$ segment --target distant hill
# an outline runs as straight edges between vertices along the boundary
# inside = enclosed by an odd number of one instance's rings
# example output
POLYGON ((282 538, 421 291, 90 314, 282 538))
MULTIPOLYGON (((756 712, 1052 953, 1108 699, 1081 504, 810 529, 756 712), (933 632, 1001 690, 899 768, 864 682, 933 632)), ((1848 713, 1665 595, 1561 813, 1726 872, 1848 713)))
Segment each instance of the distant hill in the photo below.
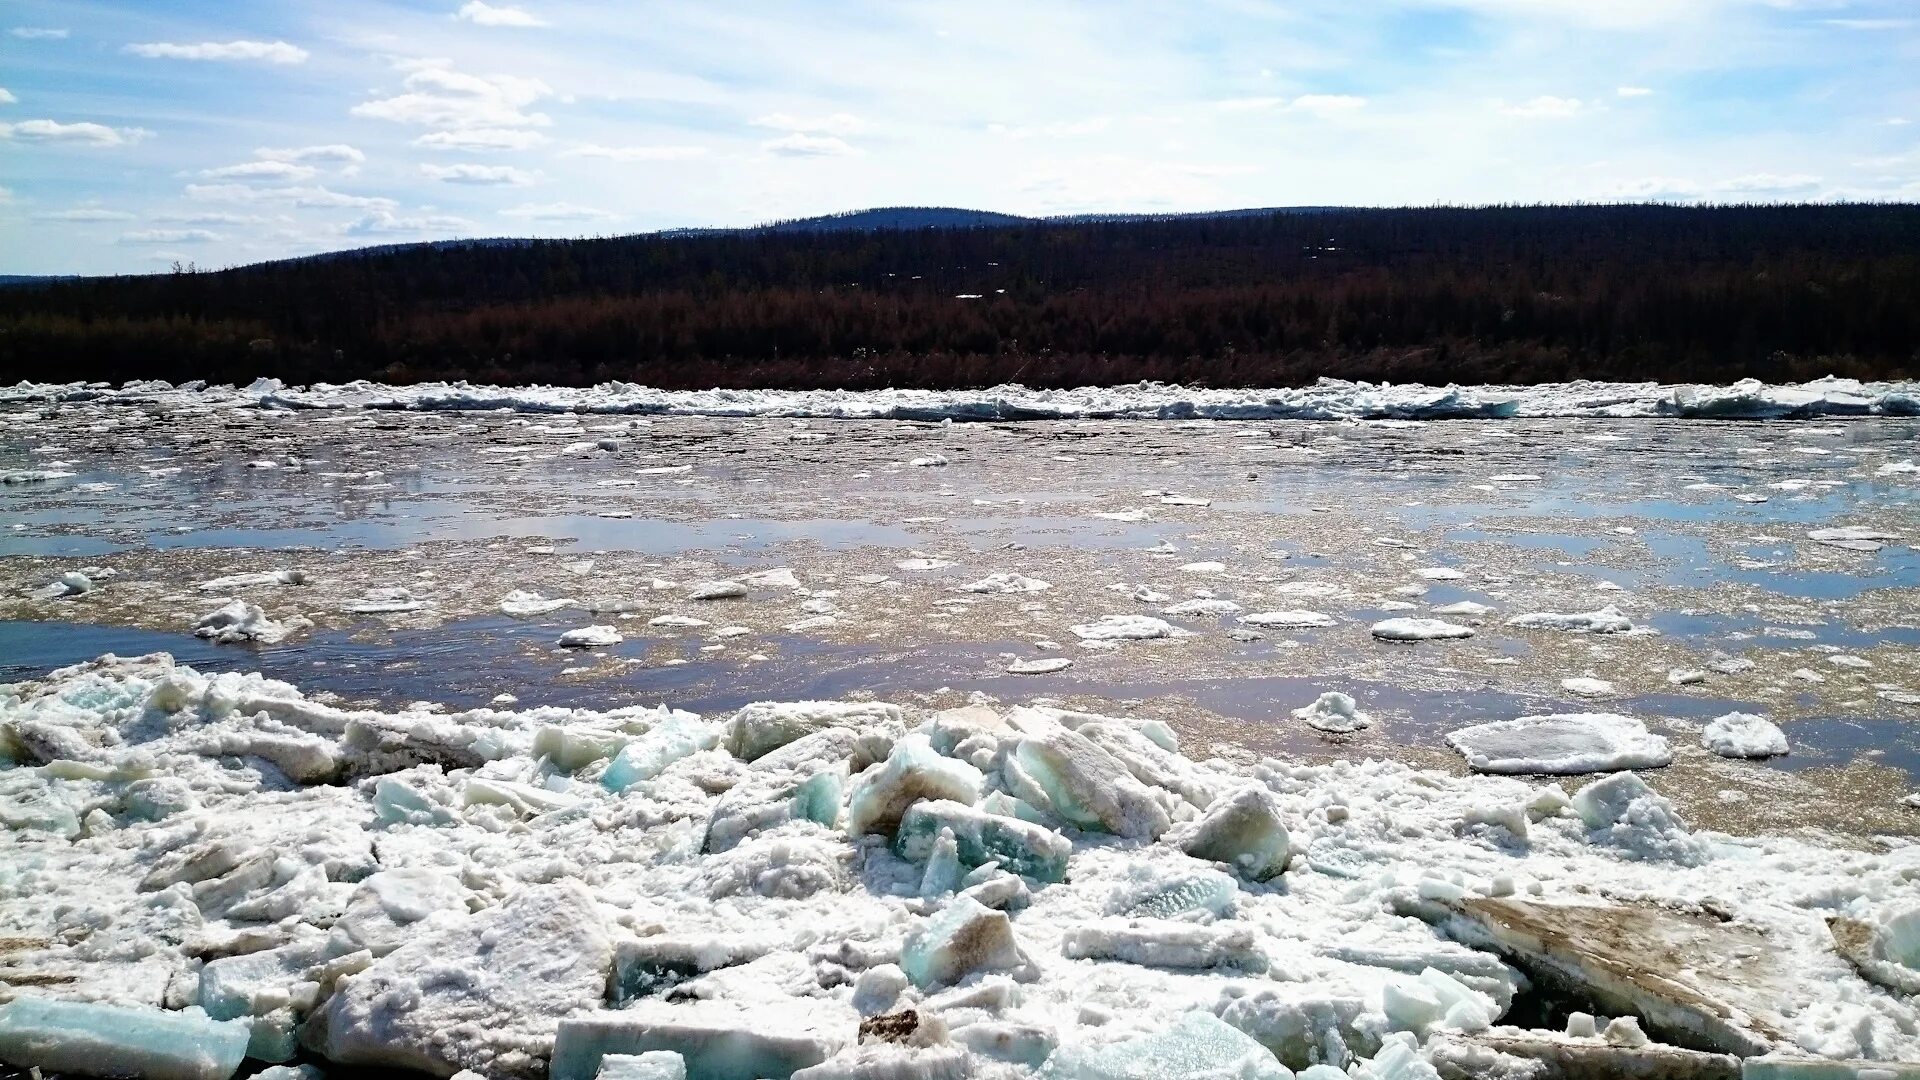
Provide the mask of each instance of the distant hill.
POLYGON ((313 381, 467 379, 489 383, 634 381, 667 387, 1075 386, 1158 380, 1207 385, 1289 385, 1324 377, 1441 384, 1596 379, 1728 382, 1748 375, 1782 383, 1830 374, 1873 379, 1914 374, 1920 358, 1920 205, 1825 204, 1801 206, 1530 206, 1353 210, 1324 207, 1035 219, 948 208, 889 208, 736 229, 567 240, 497 239, 386 246, 227 270, 57 281, 0 289, 0 371, 62 372, 63 377, 313 381))
POLYGON ((74 280, 76 275, 16 275, 0 274, 0 288, 9 287, 29 287, 49 284, 62 281, 74 280))

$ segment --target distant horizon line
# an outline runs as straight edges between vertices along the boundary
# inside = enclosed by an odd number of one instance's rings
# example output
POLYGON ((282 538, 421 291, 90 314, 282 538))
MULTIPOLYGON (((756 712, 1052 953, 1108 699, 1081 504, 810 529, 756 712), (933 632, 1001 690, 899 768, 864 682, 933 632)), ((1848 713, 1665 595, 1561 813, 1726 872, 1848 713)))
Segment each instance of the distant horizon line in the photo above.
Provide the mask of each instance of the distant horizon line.
MULTIPOLYGON (((1037 215, 962 206, 899 204, 848 209, 789 218, 774 218, 746 225, 682 225, 627 232, 583 233, 565 236, 478 234, 362 245, 214 266, 201 266, 189 259, 176 262, 175 266, 148 271, 97 274, 0 271, 0 285, 101 278, 161 276, 176 273, 182 262, 194 272, 215 273, 280 263, 403 250, 420 247, 494 243, 513 244, 615 240, 644 237, 743 233, 898 212, 949 213, 1001 219, 1006 223, 1071 224, 1117 223, 1209 217, 1250 216, 1268 213, 1316 213, 1431 210, 1658 208, 1687 211, 1772 208, 1797 209, 1873 206, 1884 207, 1920 206, 1920 199, 1861 199, 1738 201, 1680 201, 1649 199, 1645 200, 1571 200, 1567 201, 1397 204, 1288 204, 1177 211, 1086 211, 1037 215)), ((971 224, 925 225, 929 228, 991 227, 996 222, 984 221, 971 224)))

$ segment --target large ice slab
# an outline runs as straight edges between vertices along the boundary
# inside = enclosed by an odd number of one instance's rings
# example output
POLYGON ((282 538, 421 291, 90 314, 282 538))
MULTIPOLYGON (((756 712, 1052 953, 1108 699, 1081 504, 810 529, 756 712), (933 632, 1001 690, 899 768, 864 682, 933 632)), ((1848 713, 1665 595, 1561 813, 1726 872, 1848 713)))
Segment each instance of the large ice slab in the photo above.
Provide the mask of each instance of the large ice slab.
POLYGON ((936 754, 926 734, 915 732, 898 739, 886 761, 857 776, 848 799, 848 832, 892 834, 911 803, 929 799, 947 799, 970 805, 980 797, 984 780, 980 770, 966 762, 936 754))
POLYGON ((21 996, 0 1006, 0 1060, 14 1067, 88 1076, 138 1076, 151 1080, 226 1080, 236 1072, 246 1054, 250 1029, 245 1021, 215 1021, 198 1009, 176 1012, 21 996))
POLYGON ((835 728, 849 729, 900 728, 904 719, 898 706, 877 703, 808 701, 793 703, 757 702, 740 709, 727 723, 723 742, 729 752, 744 761, 753 761, 761 756, 815 732, 835 728))
POLYGON ((1249 880, 1264 882, 1284 872, 1291 856, 1290 838, 1277 802, 1265 788, 1250 786, 1238 790, 1216 801, 1179 842, 1183 850, 1195 857, 1228 864, 1249 880))
POLYGON ((691 1001, 679 1003, 641 1002, 625 1010, 587 1014, 562 1020, 558 1025, 550 1068, 550 1080, 593 1080, 606 1056, 668 1051, 681 1055, 689 1076, 705 1080, 783 1080, 799 1070, 825 1061, 854 1041, 858 1018, 850 1009, 822 1002, 806 1009, 736 1003, 691 1001))
POLYGON ((1050 722, 1031 725, 1031 733, 1019 741, 1008 761, 1008 771, 1017 769, 1032 785, 1018 794, 1043 801, 1046 808, 1081 828, 1098 829, 1134 839, 1155 839, 1171 825, 1168 813, 1157 797, 1113 755, 1083 735, 1050 722))
POLYGON ((577 883, 530 886, 495 909, 428 925, 408 942, 341 986, 317 1015, 318 1026, 309 1036, 329 1059, 339 1063, 416 1069, 446 1076, 467 1068, 493 1076, 535 1076, 560 1016, 599 1005, 605 991, 613 951, 592 896, 577 883))
POLYGON ((971 868, 993 860, 1012 872, 1047 882, 1063 881, 1072 848, 1071 842, 1058 833, 1034 823, 990 813, 952 800, 934 800, 915 803, 902 816, 895 845, 901 856, 918 862, 927 859, 942 829, 953 831, 960 861, 971 868))
POLYGON ((1187 1012, 1165 1030, 1104 1044, 1069 1043, 1058 1048, 1037 1074, 1046 1080, 1268 1080, 1287 1080, 1291 1075, 1265 1047, 1209 1012, 1187 1012))
POLYGON ((1612 1015, 1638 1015, 1650 1025, 1650 1032, 1681 1043, 1749 1057, 1793 1043, 1788 1033, 1796 1025, 1775 988, 1792 980, 1790 965, 1762 932, 1712 917, 1645 905, 1547 904, 1508 899, 1472 898, 1448 906, 1452 914, 1441 923, 1449 934, 1466 943, 1496 949, 1535 979, 1594 1001, 1612 1015))
POLYGON ((663 719, 644 734, 627 741, 618 751, 602 776, 602 782, 609 789, 617 792, 657 776, 675 761, 718 745, 721 734, 716 726, 691 714, 676 714, 663 719))
POLYGON ((1004 912, 993 910, 966 896, 957 896, 938 913, 908 935, 901 953, 900 966, 916 986, 927 988, 952 984, 975 971, 1016 969, 1028 962, 1015 940, 1011 922, 1004 912))
POLYGON ((1477 725, 1451 731, 1446 740, 1477 772, 1564 775, 1666 766, 1673 758, 1666 738, 1649 732, 1640 720, 1618 714, 1586 713, 1545 715, 1477 725))

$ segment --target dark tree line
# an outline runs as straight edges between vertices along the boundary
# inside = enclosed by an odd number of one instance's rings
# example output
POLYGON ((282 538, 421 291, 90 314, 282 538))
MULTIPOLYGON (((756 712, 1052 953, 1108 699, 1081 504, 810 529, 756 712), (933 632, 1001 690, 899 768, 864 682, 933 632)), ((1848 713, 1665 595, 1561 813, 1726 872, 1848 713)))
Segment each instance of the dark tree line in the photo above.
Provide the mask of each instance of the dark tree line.
POLYGON ((1074 385, 1156 379, 1215 385, 1290 385, 1325 375, 1393 381, 1522 382, 1583 378, 1719 381, 1748 376, 1787 381, 1830 373, 1881 378, 1920 373, 1920 208, 1909 204, 1721 207, 1599 206, 1334 211, 1138 221, 1036 222, 965 228, 841 231, 772 230, 501 244, 441 245, 281 262, 223 271, 75 280, 0 289, 0 370, 11 379, 420 380, 581 383, 618 379, 664 386, 1074 385))

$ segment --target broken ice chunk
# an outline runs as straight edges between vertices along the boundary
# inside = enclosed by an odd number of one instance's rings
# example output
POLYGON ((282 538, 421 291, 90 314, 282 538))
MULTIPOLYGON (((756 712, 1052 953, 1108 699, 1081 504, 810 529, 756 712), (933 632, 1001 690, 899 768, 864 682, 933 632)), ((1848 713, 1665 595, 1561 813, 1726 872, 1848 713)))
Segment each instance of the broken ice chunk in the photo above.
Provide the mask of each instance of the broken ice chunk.
POLYGON ((614 953, 594 898, 581 884, 572 881, 527 887, 499 905, 477 914, 429 922, 405 944, 340 986, 313 1020, 321 1034, 318 1049, 334 1063, 417 1069, 445 1076, 465 1068, 491 1074, 496 1059, 504 1058, 501 1071, 527 1047, 543 1048, 561 1017, 601 1003, 614 953))
POLYGON ((979 799, 984 779, 979 769, 967 763, 935 753, 926 734, 915 731, 896 741, 886 761, 862 773, 857 779, 848 803, 848 831, 857 835, 871 832, 892 833, 910 804, 925 799, 950 799, 970 805, 979 799))
POLYGON ((1052 586, 1049 582, 1016 573, 995 573, 976 581, 956 586, 961 591, 975 593, 1000 593, 1004 594, 1033 593, 1049 590, 1052 586))
POLYGON ((170 1013, 156 1009, 53 1000, 22 996, 0 1006, 0 1060, 19 1067, 74 1074, 139 1076, 151 1080, 226 1080, 240 1067, 249 1042, 249 1025, 244 1021, 214 1021, 197 1008, 170 1013))
POLYGON ((1062 937, 1062 953, 1069 959, 1112 960, 1141 966, 1185 970, 1228 968, 1249 972, 1265 971, 1269 963, 1254 930, 1245 924, 1204 925, 1174 920, 1110 918, 1072 926, 1062 937))
POLYGON ((1024 967, 1028 962, 1015 941, 1011 922, 1006 913, 988 908, 971 898, 960 896, 910 934, 903 945, 899 963, 914 985, 923 989, 954 984, 975 971, 1008 970, 1024 967))
POLYGON ((1717 755, 1730 758, 1761 758, 1787 754, 1789 750, 1787 738, 1778 726, 1758 715, 1739 712, 1732 712, 1710 721, 1702 732, 1702 745, 1717 755))
MULTIPOLYGON (((344 912, 331 927, 331 950, 336 956, 365 949, 376 957, 387 955, 406 942, 413 932, 408 928, 438 911, 466 912, 468 891, 452 873, 421 867, 402 867, 376 872, 360 882, 353 891, 344 912)), ((208 970, 221 961, 209 963, 208 970)))
POLYGON ((830 1058, 851 1042, 857 1025, 856 1015, 844 1007, 814 1000, 804 1010, 729 1001, 640 1002, 624 1010, 587 1013, 560 1021, 549 1069, 550 1080, 594 1080, 607 1056, 641 1055, 651 1051, 670 1051, 682 1057, 688 1075, 705 1080, 749 1080, 785 1076, 830 1058))
POLYGON ((1704 843, 1693 837, 1671 803, 1633 772, 1620 772, 1589 784, 1572 797, 1572 807, 1590 831, 1590 839, 1616 844, 1636 858, 1672 861, 1688 865, 1701 861, 1707 852, 1704 843))
POLYGON ((1009 760, 1038 790, 1032 795, 1045 799, 1052 811, 1081 828, 1098 829, 1134 839, 1155 839, 1167 830, 1171 820, 1152 789, 1140 781, 1113 755, 1083 735, 1054 724, 1041 725, 1017 744, 1009 760))
POLYGON ((1253 613, 1241 617, 1237 620, 1244 625, 1284 629, 1322 628, 1334 625, 1335 620, 1326 614, 1309 610, 1283 610, 1253 613))
POLYGON ((1488 996, 1468 987, 1452 976, 1433 967, 1427 967, 1417 977, 1391 980, 1383 989, 1382 1008, 1391 1029, 1411 1032, 1423 1037, 1436 1027, 1472 1033, 1484 1030, 1498 1017, 1495 1002, 1488 996))
POLYGON ((498 604, 503 613, 518 616, 531 616, 543 614, 574 605, 578 602, 570 598, 549 599, 538 593, 518 590, 512 590, 498 604))
POLYGON ((1508 619, 1506 625, 1510 627, 1555 630, 1578 633, 1604 634, 1625 633, 1634 630, 1634 625, 1626 615, 1612 604, 1595 611, 1579 613, 1539 612, 1519 615, 1508 619))
POLYGON ((793 792, 791 813, 794 818, 810 821, 831 828, 837 825, 847 778, 844 767, 832 767, 821 770, 802 782, 793 792))
POLYGON ((957 801, 943 799, 918 802, 909 807, 901 818, 896 843, 901 856, 916 861, 927 858, 938 835, 949 830, 956 839, 958 859, 967 866, 977 866, 995 860, 1011 872, 1046 882, 1063 881, 1073 844, 1063 836, 1038 824, 980 810, 957 801))
POLYGON ((1371 725, 1371 717, 1357 708, 1355 700, 1349 695, 1335 691, 1323 692, 1312 704, 1293 711, 1293 715, 1319 730, 1331 733, 1350 733, 1371 725))
POLYGON ((652 779, 676 761, 698 752, 711 749, 719 744, 720 732, 717 726, 692 714, 675 713, 621 748, 602 776, 602 784, 612 791, 621 792, 635 784, 652 779))
POLYGON ((1229 864, 1250 881, 1266 881, 1284 872, 1290 857, 1290 839, 1276 802, 1266 789, 1249 785, 1217 800, 1181 842, 1182 850, 1193 857, 1229 864))
POLYGON ((738 582, 729 580, 718 580, 698 583, 690 587, 686 598, 697 601, 746 597, 748 593, 746 586, 738 582))
POLYGON ((1472 628, 1435 619, 1403 617, 1384 620, 1376 623, 1371 628, 1372 636, 1383 640, 1413 642, 1433 640, 1460 639, 1474 636, 1475 632, 1472 628))
POLYGON ((1153 639, 1191 637, 1192 632, 1150 616, 1134 615, 1107 615, 1094 622, 1070 627, 1071 631, 1083 640, 1092 641, 1144 640, 1153 639))
POLYGON ((927 898, 936 898, 954 893, 958 890, 963 873, 954 833, 951 829, 943 828, 934 842, 927 859, 920 886, 920 896, 927 898))
POLYGON ((730 753, 744 761, 753 761, 767 753, 812 733, 830 728, 867 729, 884 727, 897 731, 902 725, 902 712, 897 706, 879 703, 806 701, 790 703, 762 702, 748 705, 739 710, 726 725, 725 746, 730 753))
POLYGON ((267 644, 274 644, 284 639, 294 624, 277 622, 267 616, 260 606, 236 599, 216 610, 200 617, 195 624, 194 636, 210 639, 218 644, 230 644, 251 641, 267 644))
POLYGON ((623 732, 599 730, 569 725, 545 725, 536 732, 530 753, 536 758, 546 757, 554 767, 571 772, 616 755, 633 737, 623 732))
POLYGON ((1231 877, 1212 870, 1202 870, 1191 874, 1171 873, 1142 866, 1130 870, 1129 879, 1116 887, 1108 905, 1109 912, 1130 917, 1159 918, 1176 918, 1191 912, 1203 912, 1214 917, 1224 917, 1231 912, 1238 890, 1231 877))
POLYGON ((1079 1043, 1062 1046, 1044 1063, 1037 1076, 1047 1080, 1282 1080, 1290 1075, 1267 1048, 1209 1012, 1189 1011, 1165 1031, 1104 1044, 1079 1043))
POLYGON ((1673 756, 1665 738, 1649 732, 1640 720, 1616 714, 1593 713, 1548 715, 1475 725, 1448 733, 1447 743, 1463 755, 1477 772, 1562 775, 1666 766, 1673 756))
POLYGON ((615 627, 608 625, 592 625, 565 631, 559 637, 557 642, 561 647, 575 648, 604 647, 620 644, 625 638, 615 627))

